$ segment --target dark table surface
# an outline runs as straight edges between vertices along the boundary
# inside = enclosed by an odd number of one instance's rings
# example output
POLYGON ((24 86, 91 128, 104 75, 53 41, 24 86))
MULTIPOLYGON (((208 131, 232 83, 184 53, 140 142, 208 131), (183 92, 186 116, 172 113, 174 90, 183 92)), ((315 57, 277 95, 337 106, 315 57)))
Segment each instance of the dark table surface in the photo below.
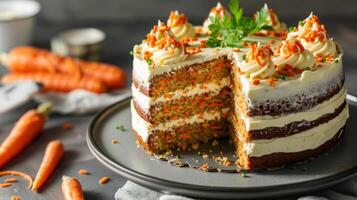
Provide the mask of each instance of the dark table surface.
MULTIPOLYGON (((92 156, 87 147, 85 139, 86 131, 93 114, 73 116, 52 115, 49 120, 43 133, 19 156, 10 163, 5 169, 9 169, 23 171, 35 176, 43 155, 46 146, 48 142, 54 139, 60 139, 64 143, 66 152, 62 162, 41 192, 37 194, 29 191, 24 184, 16 184, 9 188, 3 189, 0 188, 0 200, 10 199, 11 195, 19 195, 27 200, 35 200, 63 199, 60 187, 62 175, 74 176, 78 177, 82 184, 85 191, 85 195, 87 199, 112 199, 116 190, 125 183, 125 179, 122 177, 113 173, 102 165, 92 156), (112 180, 104 185, 98 184, 98 180, 103 176, 109 176, 112 180), (70 122, 76 125, 72 130, 64 130, 62 126, 64 122, 70 122), (86 169, 92 173, 86 176, 77 174, 79 169, 86 169)), ((130 78, 131 72, 131 58, 128 52, 131 50, 133 44, 138 42, 142 39, 149 28, 149 25, 137 24, 132 24, 129 26, 125 25, 119 26, 96 26, 107 33, 107 38, 102 60, 106 62, 117 64, 123 67, 127 72, 130 78)), ((347 85, 350 93, 357 94, 357 86, 356 82, 357 74, 357 31, 356 20, 347 18, 341 23, 341 19, 335 20, 330 20, 328 27, 332 36, 341 44, 345 52, 344 63, 346 74, 347 85)), ((0 142, 6 137, 14 123, 25 111, 36 106, 34 103, 30 103, 12 112, 0 115, 0 142)), ((49 39, 65 28, 58 26, 42 27, 40 26, 35 29, 34 45, 48 48, 49 44, 49 39)), ((4 73, 3 68, 0 73, 4 73)))

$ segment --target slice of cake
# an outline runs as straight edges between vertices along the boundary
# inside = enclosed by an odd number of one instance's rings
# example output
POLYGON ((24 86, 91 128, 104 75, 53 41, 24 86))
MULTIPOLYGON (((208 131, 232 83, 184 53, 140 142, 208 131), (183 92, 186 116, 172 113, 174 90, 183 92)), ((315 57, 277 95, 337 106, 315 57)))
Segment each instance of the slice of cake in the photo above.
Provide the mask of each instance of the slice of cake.
POLYGON ((211 12, 203 28, 194 27, 188 21, 186 16, 176 11, 171 13, 168 20, 168 26, 161 22, 153 28, 142 43, 134 47, 133 75, 131 113, 132 111, 132 126, 139 142, 148 152, 155 153, 178 149, 183 150, 197 147, 198 143, 230 135, 236 147, 237 161, 238 166, 247 170, 277 167, 314 157, 333 147, 341 138, 348 116, 342 59, 342 50, 327 34, 325 26, 312 14, 289 32, 273 10, 265 6, 252 18, 243 16, 242 10, 236 2, 230 5, 230 13, 219 3, 211 12), (210 29, 204 35, 201 29, 210 29))
POLYGON ((227 121, 230 102, 230 87, 229 71, 227 66, 226 49, 203 49, 196 53, 190 54, 174 35, 168 26, 161 22, 158 23, 147 36, 143 43, 134 47, 134 62, 132 91, 133 95, 132 106, 132 125, 139 141, 149 152, 160 152, 172 149, 186 149, 199 142, 206 142, 214 138, 229 134, 227 130, 228 121, 227 121))

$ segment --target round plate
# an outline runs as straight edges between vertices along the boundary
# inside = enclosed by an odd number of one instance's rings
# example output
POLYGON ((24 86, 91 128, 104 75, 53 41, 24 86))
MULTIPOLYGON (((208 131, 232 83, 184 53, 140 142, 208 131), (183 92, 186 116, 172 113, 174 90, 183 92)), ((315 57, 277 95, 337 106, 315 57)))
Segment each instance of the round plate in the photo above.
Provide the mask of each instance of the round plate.
MULTIPOLYGON (((267 171, 248 173, 246 177, 239 174, 205 172, 191 168, 180 168, 172 166, 168 163, 154 158, 137 146, 135 137, 131 128, 130 99, 126 99, 107 108, 97 115, 91 123, 88 131, 87 140, 89 148, 96 158, 107 167, 130 180, 146 187, 165 193, 173 193, 186 196, 204 198, 246 199, 275 197, 279 196, 305 193, 324 188, 351 178, 357 171, 357 156, 354 155, 357 150, 357 134, 352 130, 357 130, 357 123, 350 123, 357 120, 357 106, 350 104, 350 117, 343 140, 332 150, 327 153, 307 162, 295 164, 291 167, 267 171), (118 140, 119 144, 113 144, 112 140, 118 140), (122 125, 126 130, 115 128, 122 125)), ((194 159, 201 156, 194 153, 187 153, 185 157, 190 157, 194 159)))

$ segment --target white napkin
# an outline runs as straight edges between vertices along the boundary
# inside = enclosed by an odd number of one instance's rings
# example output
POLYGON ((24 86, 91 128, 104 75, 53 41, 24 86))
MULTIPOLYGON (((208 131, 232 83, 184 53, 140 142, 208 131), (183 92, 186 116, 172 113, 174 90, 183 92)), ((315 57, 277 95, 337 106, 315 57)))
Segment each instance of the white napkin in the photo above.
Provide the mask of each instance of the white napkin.
MULTIPOLYGON (((357 200, 357 178, 354 178, 348 181, 337 185, 325 190, 314 192, 313 194, 301 197, 295 197, 277 198, 277 200, 357 200)), ((128 180, 123 187, 119 188, 115 195, 115 200, 195 200, 190 198, 174 195, 165 194, 155 191, 146 188, 138 185, 128 180)))
POLYGON ((53 103, 53 111, 58 113, 65 114, 80 114, 89 113, 100 110, 114 103, 124 99, 130 97, 130 89, 122 89, 124 90, 119 90, 109 94, 98 94, 94 93, 84 90, 76 90, 69 93, 64 94, 52 92, 37 94, 34 98, 37 102, 42 103, 49 101, 53 103))
POLYGON ((20 82, 15 82, 10 84, 4 85, 0 87, 0 113, 4 113, 9 111, 15 108, 20 106, 25 103, 31 100, 34 95, 40 90, 40 86, 35 82, 31 81, 22 81, 20 82))
POLYGON ((93 93, 85 90, 75 90, 71 92, 67 93, 58 93, 54 92, 42 93, 39 92, 41 88, 39 86, 36 82, 30 81, 20 81, 5 85, 0 87, 0 114, 11 110, 33 99, 38 102, 42 103, 50 101, 53 105, 53 111, 57 113, 66 114, 81 114, 94 112, 102 109, 114 103, 124 99, 130 97, 130 90, 128 89, 118 90, 110 93, 100 94, 93 93))

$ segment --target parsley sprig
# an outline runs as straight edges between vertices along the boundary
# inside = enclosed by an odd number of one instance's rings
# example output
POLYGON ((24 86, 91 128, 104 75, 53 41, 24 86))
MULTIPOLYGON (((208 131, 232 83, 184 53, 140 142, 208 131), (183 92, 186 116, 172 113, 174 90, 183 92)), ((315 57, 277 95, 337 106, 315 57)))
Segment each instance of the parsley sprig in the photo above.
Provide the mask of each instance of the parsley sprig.
POLYGON ((225 14, 222 18, 216 17, 211 17, 212 24, 208 26, 211 34, 206 44, 210 47, 242 47, 242 40, 247 36, 258 32, 262 30, 272 30, 271 26, 267 25, 267 18, 269 15, 269 11, 264 7, 260 9, 257 13, 255 18, 251 17, 247 17, 243 15, 243 9, 239 5, 239 0, 231 0, 229 7, 230 14, 225 14))

